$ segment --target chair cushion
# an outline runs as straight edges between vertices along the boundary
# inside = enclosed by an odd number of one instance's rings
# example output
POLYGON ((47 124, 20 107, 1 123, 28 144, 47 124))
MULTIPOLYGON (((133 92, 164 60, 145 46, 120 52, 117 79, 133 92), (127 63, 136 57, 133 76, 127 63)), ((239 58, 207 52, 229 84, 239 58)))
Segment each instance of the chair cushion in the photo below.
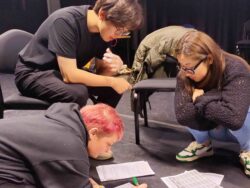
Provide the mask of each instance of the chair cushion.
POLYGON ((5 109, 47 109, 50 105, 51 104, 45 101, 29 97, 22 96, 20 93, 15 93, 5 99, 4 100, 4 105, 5 109))
POLYGON ((21 95, 16 87, 14 80, 14 75, 12 74, 8 74, 0 73, 0 82, 3 94, 4 106, 5 109, 46 109, 48 108, 50 104, 48 102, 33 98, 29 97, 26 97, 21 95))

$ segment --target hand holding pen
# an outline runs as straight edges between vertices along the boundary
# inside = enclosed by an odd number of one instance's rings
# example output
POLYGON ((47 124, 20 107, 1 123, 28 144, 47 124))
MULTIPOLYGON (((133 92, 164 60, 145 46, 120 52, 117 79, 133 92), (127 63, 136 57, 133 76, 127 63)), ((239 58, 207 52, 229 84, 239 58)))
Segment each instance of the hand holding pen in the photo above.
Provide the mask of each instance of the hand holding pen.
POLYGON ((134 188, 147 188, 147 184, 143 183, 144 184, 139 184, 138 179, 135 177, 132 178, 132 179, 134 186, 134 188))

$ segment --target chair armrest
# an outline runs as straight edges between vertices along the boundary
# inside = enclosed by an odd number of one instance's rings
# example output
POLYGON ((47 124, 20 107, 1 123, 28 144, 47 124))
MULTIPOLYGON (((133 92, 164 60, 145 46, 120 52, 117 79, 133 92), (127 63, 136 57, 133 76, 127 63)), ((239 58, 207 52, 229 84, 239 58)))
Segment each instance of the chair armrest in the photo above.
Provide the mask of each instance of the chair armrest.
POLYGON ((142 80, 137 83, 133 86, 132 90, 135 90, 135 92, 142 90, 146 90, 161 91, 169 91, 169 92, 173 91, 174 93, 176 86, 176 78, 165 78, 163 79, 150 79, 142 80))

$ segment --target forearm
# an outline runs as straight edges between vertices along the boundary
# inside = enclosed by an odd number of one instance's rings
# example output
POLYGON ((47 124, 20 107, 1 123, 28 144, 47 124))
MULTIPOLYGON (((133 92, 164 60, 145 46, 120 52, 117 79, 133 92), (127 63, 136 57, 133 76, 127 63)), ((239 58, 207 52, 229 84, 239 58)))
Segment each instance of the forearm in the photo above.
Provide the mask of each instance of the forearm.
POLYGON ((76 83, 83 84, 88 86, 97 87, 112 87, 112 80, 116 78, 114 78, 112 77, 99 75, 85 71, 80 69, 77 69, 73 72, 68 74, 67 78, 65 81, 65 82, 70 83, 76 83))
POLYGON ((216 126, 215 125, 213 122, 209 121, 202 116, 199 115, 192 100, 192 97, 179 85, 181 85, 179 80, 177 86, 175 96, 175 108, 177 121, 182 125, 187 126, 194 129, 199 130, 207 130, 211 129, 216 126))
POLYGON ((219 125, 222 125, 230 129, 235 130, 239 129, 242 126, 246 116, 249 107, 250 101, 250 93, 245 92, 247 93, 242 94, 241 92, 240 97, 235 95, 236 98, 232 98, 227 95, 223 95, 219 94, 217 96, 205 95, 199 98, 200 99, 196 102, 195 106, 199 114, 203 116, 207 119, 212 121, 219 125))
POLYGON ((216 90, 212 90, 207 92, 202 96, 197 98, 197 100, 195 103, 198 113, 208 119, 226 127, 233 130, 239 129, 243 125, 250 103, 250 86, 249 88, 250 82, 249 77, 240 77, 237 79, 235 79, 230 82, 220 91, 216 90), (238 83, 241 83, 240 87, 238 83))
POLYGON ((115 78, 106 76, 97 75, 78 68, 77 66, 76 59, 71 59, 59 56, 57 56, 58 63, 63 80, 66 83, 74 83, 83 84, 89 86, 94 86, 112 87, 112 80, 116 79, 115 78))

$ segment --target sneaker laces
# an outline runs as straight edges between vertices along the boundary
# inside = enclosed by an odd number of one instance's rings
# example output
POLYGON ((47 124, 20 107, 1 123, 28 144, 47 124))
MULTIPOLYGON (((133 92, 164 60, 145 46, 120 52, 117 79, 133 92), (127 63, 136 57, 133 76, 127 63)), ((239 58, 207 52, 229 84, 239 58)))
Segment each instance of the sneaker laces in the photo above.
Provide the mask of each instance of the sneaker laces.
POLYGON ((185 150, 191 152, 200 147, 201 146, 203 146, 195 141, 193 143, 192 141, 186 149, 185 147, 185 150))
POLYGON ((244 158, 248 158, 246 159, 250 161, 250 152, 242 152, 240 155, 240 157, 244 158))

